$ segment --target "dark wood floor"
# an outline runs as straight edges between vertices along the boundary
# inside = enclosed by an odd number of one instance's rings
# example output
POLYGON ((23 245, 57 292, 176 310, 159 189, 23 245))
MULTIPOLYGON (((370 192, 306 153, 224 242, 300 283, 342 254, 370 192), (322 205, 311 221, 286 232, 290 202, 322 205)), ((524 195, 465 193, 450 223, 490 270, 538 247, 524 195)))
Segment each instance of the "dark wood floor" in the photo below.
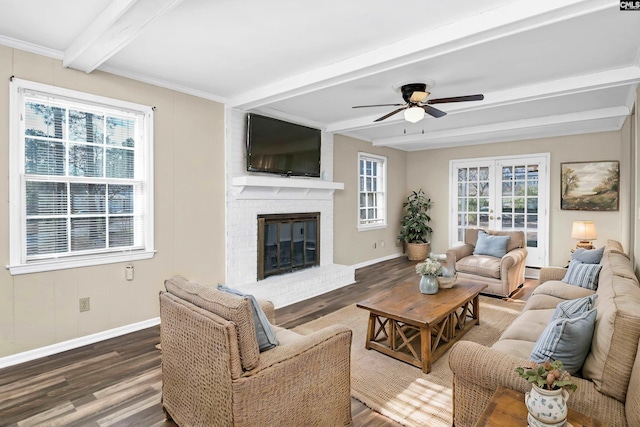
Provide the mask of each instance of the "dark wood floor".
MULTIPOLYGON (((165 420, 160 402, 162 381, 160 366, 160 352, 155 347, 159 341, 159 327, 154 327, 120 337, 0 370, 0 426, 169 426, 176 424, 165 420)), ((279 325, 290 328, 316 318, 358 301, 398 281, 416 278, 414 263, 402 257, 357 270, 356 283, 305 301, 276 310, 276 320, 279 325)), ((398 427, 398 424, 371 410, 357 400, 352 399, 352 413, 355 426, 380 427, 398 427)), ((514 298, 526 299, 535 285, 535 281, 529 279, 514 298)))

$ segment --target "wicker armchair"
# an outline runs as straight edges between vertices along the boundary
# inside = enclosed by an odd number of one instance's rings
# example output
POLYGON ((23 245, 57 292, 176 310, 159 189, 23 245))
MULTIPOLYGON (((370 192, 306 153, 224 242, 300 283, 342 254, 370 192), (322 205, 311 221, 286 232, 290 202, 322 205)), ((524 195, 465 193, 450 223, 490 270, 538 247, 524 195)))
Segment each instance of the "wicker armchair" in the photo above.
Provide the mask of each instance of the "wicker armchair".
MULTIPOLYGON (((162 404, 168 419, 173 419, 179 426, 352 426, 350 402, 350 360, 351 330, 342 326, 333 326, 305 336, 274 326, 279 346, 264 352, 259 352, 249 299, 223 292, 191 282, 179 276, 165 281, 167 292, 160 292, 163 393, 162 404)), ((270 322, 274 322, 273 304, 261 301, 261 305, 270 322)))
POLYGON ((521 231, 501 231, 483 230, 490 235, 510 236, 506 254, 501 258, 485 255, 474 255, 474 251, 478 238, 479 229, 470 228, 465 230, 465 244, 451 248, 447 252, 447 263, 456 267, 458 281, 470 281, 489 285, 482 293, 505 297, 511 295, 518 287, 524 283, 525 264, 528 253, 526 248, 525 233, 521 231))

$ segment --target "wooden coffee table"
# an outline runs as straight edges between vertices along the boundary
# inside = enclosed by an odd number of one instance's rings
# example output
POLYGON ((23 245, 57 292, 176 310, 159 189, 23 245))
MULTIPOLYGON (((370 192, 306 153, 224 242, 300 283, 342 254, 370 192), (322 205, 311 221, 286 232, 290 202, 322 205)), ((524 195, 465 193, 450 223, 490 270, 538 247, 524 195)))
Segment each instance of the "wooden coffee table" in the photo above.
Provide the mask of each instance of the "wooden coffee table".
POLYGON ((479 293, 486 288, 487 284, 477 284, 469 286, 456 285, 449 289, 442 289, 435 295, 420 294, 418 279, 399 284, 358 303, 357 307, 370 311, 365 348, 374 349, 382 353, 421 368, 424 373, 430 372, 432 363, 436 360, 454 343, 474 325, 479 324, 479 293))

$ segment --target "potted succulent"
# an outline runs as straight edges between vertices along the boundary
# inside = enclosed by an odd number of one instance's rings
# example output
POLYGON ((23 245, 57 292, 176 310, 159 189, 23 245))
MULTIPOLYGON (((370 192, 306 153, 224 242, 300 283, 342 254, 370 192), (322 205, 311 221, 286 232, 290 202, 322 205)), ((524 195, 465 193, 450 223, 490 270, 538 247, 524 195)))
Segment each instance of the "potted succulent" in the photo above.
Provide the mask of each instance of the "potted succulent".
POLYGON ((430 237, 433 230, 429 225, 431 219, 428 213, 431 203, 431 199, 427 198, 422 188, 407 197, 407 201, 402 204, 406 210, 401 222, 400 232, 397 237, 398 241, 403 241, 406 245, 406 250, 409 260, 425 260, 430 252, 430 237))
POLYGON ((521 377, 532 383, 532 391, 525 394, 525 403, 529 412, 528 417, 529 425, 544 426, 553 426, 562 425, 568 414, 566 402, 569 396, 568 391, 576 391, 577 385, 572 381, 570 373, 563 369, 562 361, 552 361, 548 360, 542 364, 534 364, 530 367, 519 367, 515 369, 521 377))

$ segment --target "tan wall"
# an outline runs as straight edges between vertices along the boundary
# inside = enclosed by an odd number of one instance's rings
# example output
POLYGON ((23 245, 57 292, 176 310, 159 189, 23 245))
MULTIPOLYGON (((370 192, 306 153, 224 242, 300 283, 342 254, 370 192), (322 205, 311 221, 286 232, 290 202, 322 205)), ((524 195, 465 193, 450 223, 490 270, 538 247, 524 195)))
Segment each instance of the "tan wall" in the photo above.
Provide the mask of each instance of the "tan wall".
MULTIPOLYGON (((6 268, 0 271, 0 357, 52 344, 159 316, 157 296, 165 278, 177 273, 208 283, 224 282, 224 108, 221 104, 101 72, 86 73, 63 68, 60 61, 0 46, 0 108, 0 199, 8 202, 9 106, 9 80, 10 76, 156 107, 154 120, 155 222, 155 248, 158 252, 153 259, 134 262, 135 278, 129 282, 125 280, 123 263, 42 273, 11 276, 6 268), (91 297, 91 311, 79 313, 80 297, 91 297)), ((9 264, 9 210, 6 202, 0 209, 0 263, 9 264)))
POLYGON ((395 149, 383 147, 374 147, 371 143, 341 135, 334 135, 334 181, 344 183, 345 187, 344 191, 336 191, 334 198, 334 262, 338 264, 352 265, 391 256, 403 251, 401 247, 396 245, 396 237, 399 231, 399 226, 402 213, 402 204, 406 196, 406 172, 407 153, 395 149), (388 164, 387 171, 387 203, 388 215, 386 228, 359 232, 357 227, 358 215, 358 151, 387 157, 388 164))
POLYGON ((449 160, 538 153, 550 153, 550 214, 549 222, 550 254, 550 265, 565 265, 576 242, 570 238, 571 221, 583 219, 595 220, 599 239, 593 243, 599 247, 604 244, 608 238, 620 240, 628 251, 630 241, 628 232, 631 197, 630 188, 630 158, 622 141, 621 131, 610 132, 480 145, 464 147, 421 151, 409 153, 407 157, 407 190, 422 188, 432 200, 432 226, 434 230, 432 237, 432 251, 443 252, 449 247, 448 235, 449 179, 449 160), (598 160, 620 160, 621 176, 621 197, 620 210, 616 212, 585 212, 560 210, 560 163, 564 162, 593 161, 598 160))

